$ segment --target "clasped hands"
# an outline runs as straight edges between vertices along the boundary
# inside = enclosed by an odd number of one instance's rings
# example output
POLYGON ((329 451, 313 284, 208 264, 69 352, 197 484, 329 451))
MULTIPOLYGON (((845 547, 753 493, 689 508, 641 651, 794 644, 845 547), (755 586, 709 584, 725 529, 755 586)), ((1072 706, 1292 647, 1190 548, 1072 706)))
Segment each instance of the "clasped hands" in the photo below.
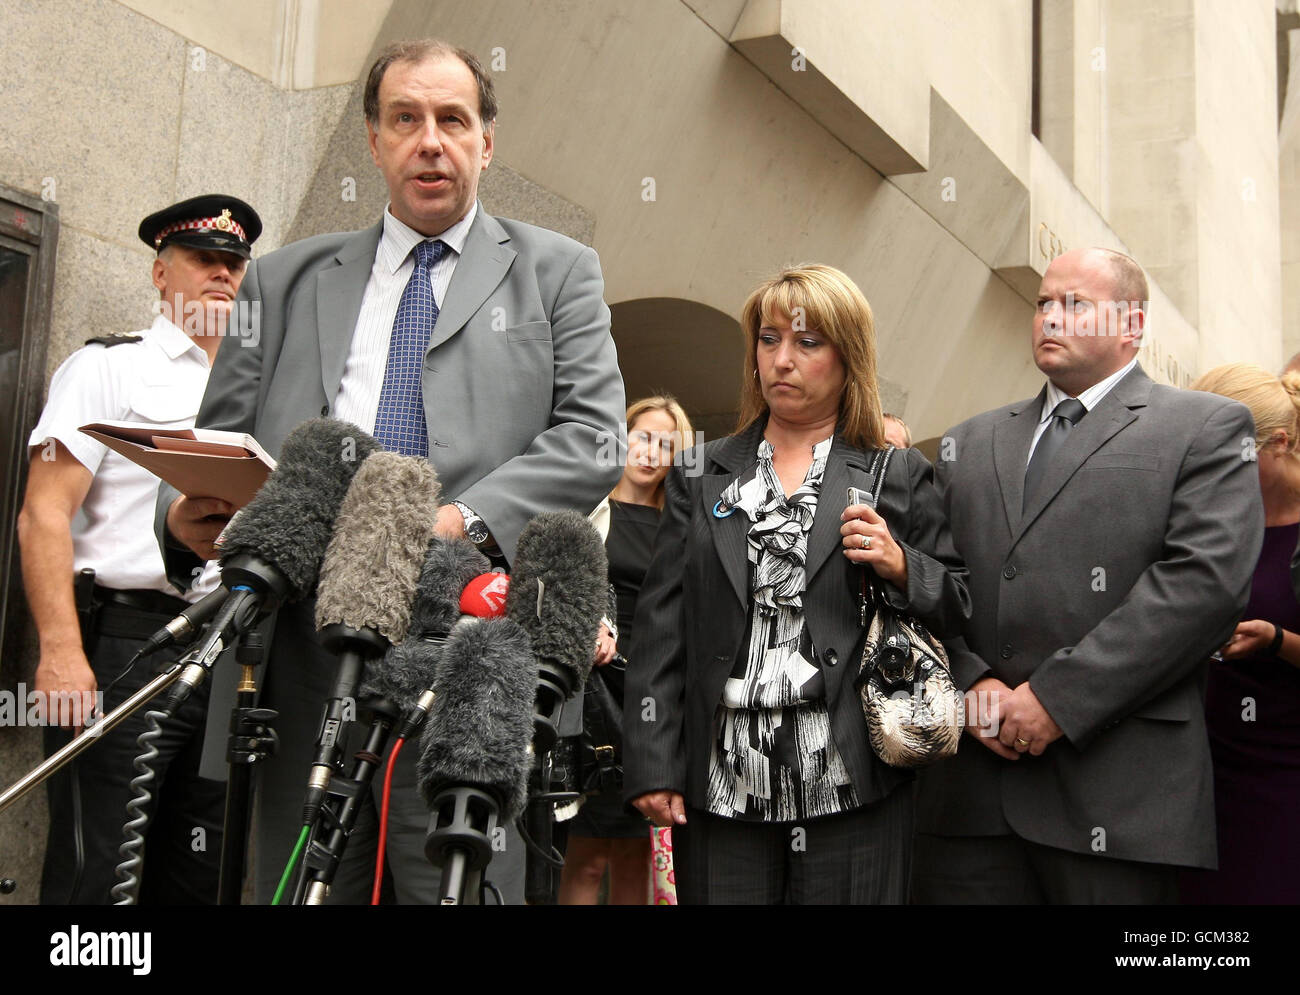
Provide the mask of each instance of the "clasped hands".
POLYGON ((1022 752, 1037 756, 1064 734, 1038 699, 1027 681, 1012 689, 998 678, 989 676, 977 681, 968 691, 966 731, 991 751, 1006 759, 1017 760, 1022 752))

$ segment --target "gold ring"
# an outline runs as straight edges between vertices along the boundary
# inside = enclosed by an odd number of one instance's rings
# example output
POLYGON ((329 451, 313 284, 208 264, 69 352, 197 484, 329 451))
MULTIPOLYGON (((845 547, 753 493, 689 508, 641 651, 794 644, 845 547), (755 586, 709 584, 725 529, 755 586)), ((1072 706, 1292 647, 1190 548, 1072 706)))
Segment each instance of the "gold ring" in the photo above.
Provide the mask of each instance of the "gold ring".
POLYGON ((1017 737, 1015 741, 1018 745, 1019 744, 1023 745, 1027 747, 1030 745, 1030 742, 1019 737, 1017 737))
POLYGON ((871 544, 871 538, 866 535, 862 535, 862 541, 861 548, 865 550, 870 548, 871 544))

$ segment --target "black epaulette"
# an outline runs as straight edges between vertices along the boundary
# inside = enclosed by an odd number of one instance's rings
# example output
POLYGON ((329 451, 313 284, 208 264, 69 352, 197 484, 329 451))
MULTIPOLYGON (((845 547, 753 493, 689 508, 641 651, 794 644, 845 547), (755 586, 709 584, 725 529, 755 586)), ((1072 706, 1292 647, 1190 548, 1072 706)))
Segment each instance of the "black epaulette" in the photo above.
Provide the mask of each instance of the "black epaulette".
POLYGON ((111 347, 119 345, 143 341, 143 336, 128 334, 111 334, 90 338, 84 341, 86 345, 95 344, 100 344, 106 347, 111 347))

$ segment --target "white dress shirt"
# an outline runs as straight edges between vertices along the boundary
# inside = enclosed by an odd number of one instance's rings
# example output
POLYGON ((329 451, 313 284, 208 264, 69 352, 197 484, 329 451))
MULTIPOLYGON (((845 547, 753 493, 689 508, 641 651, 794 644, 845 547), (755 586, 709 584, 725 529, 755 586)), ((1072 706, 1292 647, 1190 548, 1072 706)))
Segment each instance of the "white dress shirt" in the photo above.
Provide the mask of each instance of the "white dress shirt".
MULTIPOLYGON (((386 366, 392 328, 401 299, 415 266, 412 248, 426 237, 394 217, 387 207, 383 219, 383 229, 351 342, 339 390, 331 410, 334 417, 354 423, 368 433, 373 433, 386 366)), ((440 234, 426 239, 443 241, 448 247, 430 273, 434 301, 441 306, 478 208, 477 200, 464 218, 440 234)))
MULTIPOLYGON (((94 569, 99 585, 120 590, 156 590, 176 596, 178 592, 168 583, 154 531, 154 514, 160 479, 77 429, 83 424, 102 421, 127 421, 151 423, 164 428, 192 428, 211 371, 206 353, 184 332, 160 314, 149 328, 137 333, 144 341, 107 347, 97 344, 79 349, 58 368, 51 383, 48 402, 28 442, 31 455, 42 459, 47 441, 56 439, 94 476, 81 508, 71 523, 75 570, 94 569)), ((196 587, 183 596, 196 601, 206 590, 196 587)))
MULTIPOLYGON (((1087 411, 1091 411, 1110 391, 1113 387, 1137 365, 1136 355, 1126 366, 1099 382, 1081 392, 1077 397, 1087 411)), ((1031 443, 1026 463, 1026 467, 1058 404, 1071 397, 1049 380, 1040 415, 1040 420, 1031 443)))

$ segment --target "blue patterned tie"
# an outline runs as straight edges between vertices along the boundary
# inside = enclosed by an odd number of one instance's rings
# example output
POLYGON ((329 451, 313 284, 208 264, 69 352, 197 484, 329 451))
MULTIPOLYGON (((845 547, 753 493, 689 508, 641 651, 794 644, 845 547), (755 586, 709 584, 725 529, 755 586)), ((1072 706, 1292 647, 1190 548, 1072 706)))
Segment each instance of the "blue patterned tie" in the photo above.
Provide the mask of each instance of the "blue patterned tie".
POLYGON ((392 330, 387 361, 375 423, 374 436, 387 450, 410 456, 428 457, 428 441, 422 390, 422 371, 429 340, 439 312, 431 287, 431 270, 442 256, 447 246, 441 241, 422 241, 414 246, 415 266, 398 306, 392 330))

